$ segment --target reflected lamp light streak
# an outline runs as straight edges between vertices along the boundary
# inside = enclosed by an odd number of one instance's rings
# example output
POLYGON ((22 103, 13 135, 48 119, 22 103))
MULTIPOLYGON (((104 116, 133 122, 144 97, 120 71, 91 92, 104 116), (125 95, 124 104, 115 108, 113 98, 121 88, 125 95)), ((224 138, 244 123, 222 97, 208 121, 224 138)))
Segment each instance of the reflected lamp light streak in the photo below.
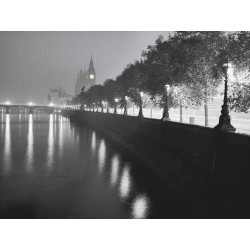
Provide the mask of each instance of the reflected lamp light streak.
POLYGON ((34 151, 34 145, 33 128, 33 116, 31 113, 29 116, 28 134, 28 141, 27 154, 27 158, 26 171, 28 172, 32 172, 33 168, 34 151))
POLYGON ((47 167, 49 171, 51 171, 53 166, 54 148, 54 136, 53 125, 54 123, 53 114, 50 114, 49 125, 48 142, 47 160, 47 167))
POLYGON ((132 214, 133 218, 140 219, 146 218, 149 212, 150 204, 149 200, 147 196, 147 195, 144 194, 142 195, 137 196, 132 204, 132 214))
POLYGON ((60 157, 62 155, 63 147, 63 121, 62 116, 59 121, 59 136, 58 140, 59 148, 59 153, 60 157))
POLYGON ((10 115, 8 114, 6 114, 5 129, 5 136, 4 153, 4 173, 7 174, 9 173, 11 165, 11 142, 10 125, 10 115))
POLYGON ((102 172, 103 170, 104 164, 105 166, 106 154, 106 146, 104 140, 102 139, 100 143, 98 155, 98 166, 99 172, 102 172))
POLYGON ((96 136, 94 131, 92 134, 91 145, 92 154, 93 153, 95 153, 96 147, 96 136))
POLYGON ((120 161, 118 155, 114 155, 111 161, 111 186, 114 186, 117 182, 118 181, 119 165, 120 161))
POLYGON ((131 190, 131 178, 129 170, 129 167, 127 166, 125 167, 124 167, 122 175, 120 182, 120 187, 119 192, 120 190, 120 196, 124 199, 128 197, 131 190))

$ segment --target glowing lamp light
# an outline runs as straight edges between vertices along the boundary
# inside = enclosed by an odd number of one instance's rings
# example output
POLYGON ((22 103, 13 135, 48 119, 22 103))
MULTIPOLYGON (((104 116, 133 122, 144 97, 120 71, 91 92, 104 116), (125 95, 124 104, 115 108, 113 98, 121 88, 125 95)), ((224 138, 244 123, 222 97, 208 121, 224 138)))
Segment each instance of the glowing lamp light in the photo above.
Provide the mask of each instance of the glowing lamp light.
POLYGON ((29 102, 29 106, 32 106, 34 104, 31 102, 29 102))
POLYGON ((10 102, 8 101, 7 100, 5 104, 7 105, 10 105, 10 102))
POLYGON ((168 92, 169 89, 171 87, 167 84, 166 83, 165 87, 168 92))
POLYGON ((52 107, 55 105, 52 103, 50 103, 49 106, 52 107))

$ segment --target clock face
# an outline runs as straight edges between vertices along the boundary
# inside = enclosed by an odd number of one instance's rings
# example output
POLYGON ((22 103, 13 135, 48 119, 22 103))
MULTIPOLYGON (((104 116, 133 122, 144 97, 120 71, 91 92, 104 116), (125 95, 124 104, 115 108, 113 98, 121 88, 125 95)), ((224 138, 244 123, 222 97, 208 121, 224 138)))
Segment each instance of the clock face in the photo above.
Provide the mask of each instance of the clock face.
POLYGON ((90 79, 94 79, 94 75, 92 73, 90 76, 90 79))

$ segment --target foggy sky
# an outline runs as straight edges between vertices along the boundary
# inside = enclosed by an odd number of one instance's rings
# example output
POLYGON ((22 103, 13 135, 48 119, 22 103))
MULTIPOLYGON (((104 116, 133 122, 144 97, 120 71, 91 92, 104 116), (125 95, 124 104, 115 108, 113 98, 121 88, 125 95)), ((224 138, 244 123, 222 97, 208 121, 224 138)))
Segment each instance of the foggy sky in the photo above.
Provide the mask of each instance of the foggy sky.
POLYGON ((157 32, 152 32, 0 32, 0 103, 7 101, 23 104, 31 101, 35 103, 43 104, 47 104, 47 95, 50 87, 62 86, 69 94, 73 94, 77 74, 80 69, 88 68, 89 61, 92 53, 96 74, 96 84, 102 84, 105 79, 110 78, 114 78, 121 73, 128 63, 140 58, 142 50, 146 49, 147 45, 153 44, 159 34, 163 34, 166 38, 170 32, 157 32))

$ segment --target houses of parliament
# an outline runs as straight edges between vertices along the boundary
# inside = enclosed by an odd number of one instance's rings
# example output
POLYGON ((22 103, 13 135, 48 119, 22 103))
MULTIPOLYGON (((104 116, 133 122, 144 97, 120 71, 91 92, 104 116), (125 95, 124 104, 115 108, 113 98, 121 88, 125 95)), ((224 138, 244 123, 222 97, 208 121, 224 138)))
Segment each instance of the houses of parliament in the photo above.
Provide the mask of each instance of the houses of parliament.
MULTIPOLYGON (((96 74, 92 57, 92 55, 90 61, 89 65, 88 70, 85 69, 83 73, 82 68, 78 74, 77 73, 77 78, 74 91, 74 96, 76 96, 81 93, 83 87, 85 87, 84 90, 88 89, 96 83, 96 74)), ((63 87, 57 87, 55 88, 51 88, 48 94, 48 103, 53 103, 53 105, 58 106, 62 106, 66 105, 72 101, 73 96, 66 93, 64 89, 61 88, 63 87)))
POLYGON ((83 73, 82 68, 80 71, 77 75, 77 78, 75 86, 75 96, 81 93, 82 88, 85 87, 85 91, 86 90, 88 89, 96 83, 96 74, 92 57, 92 54, 91 57, 89 65, 88 70, 85 69, 83 73))

